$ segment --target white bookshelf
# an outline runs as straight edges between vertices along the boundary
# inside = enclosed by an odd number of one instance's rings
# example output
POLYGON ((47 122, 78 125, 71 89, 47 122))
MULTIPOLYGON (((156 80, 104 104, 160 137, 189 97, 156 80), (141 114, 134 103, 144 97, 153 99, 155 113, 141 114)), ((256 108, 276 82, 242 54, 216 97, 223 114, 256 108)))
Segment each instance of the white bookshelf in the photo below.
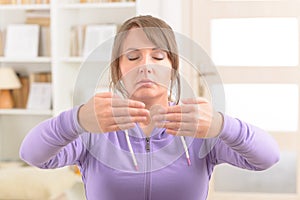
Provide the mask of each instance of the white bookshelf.
POLYGON ((84 59, 83 57, 64 57, 59 61, 67 63, 81 63, 85 60, 84 59))
MULTIPOLYGON (((73 107, 72 99, 75 82, 81 65, 86 59, 80 56, 76 57, 70 55, 70 30, 73 25, 94 24, 121 24, 127 19, 134 16, 142 14, 149 14, 163 18, 165 18, 158 13, 165 10, 159 7, 162 6, 159 0, 152 1, 146 0, 136 0, 136 2, 102 3, 90 3, 78 4, 79 0, 52 0, 50 5, 43 4, 35 5, 0 5, 0 29, 3 30, 10 24, 21 23, 25 23, 26 15, 26 11, 38 11, 49 12, 51 21, 50 30, 51 28, 51 57, 38 57, 30 59, 0 57, 0 67, 8 65, 13 67, 16 71, 21 73, 38 72, 52 72, 52 87, 53 92, 52 103, 52 110, 32 110, 22 109, 0 110, 0 160, 4 158, 18 159, 17 151, 13 154, 9 154, 9 158, 7 157, 5 148, 1 148, 6 139, 11 137, 15 134, 20 135, 19 140, 21 140, 33 126, 46 119, 72 107, 73 107)), ((179 22, 181 17, 172 16, 168 21, 171 19, 179 22)), ((169 5, 164 9, 169 11, 169 5)), ((18 150, 18 145, 13 147, 18 150)), ((10 144, 8 139, 8 146, 10 144)))
POLYGON ((75 3, 63 4, 59 6, 59 8, 66 9, 100 9, 115 8, 119 9, 120 8, 131 8, 135 9, 136 5, 136 3, 134 2, 115 2, 113 3, 83 3, 85 4, 75 3))
POLYGON ((37 57, 32 59, 30 58, 14 58, 4 57, 0 57, 0 62, 3 63, 49 63, 50 65, 51 61, 51 57, 37 57))
POLYGON ((40 116, 38 115, 45 116, 49 116, 49 117, 53 115, 53 114, 52 110, 41 110, 25 109, 0 109, 0 115, 21 115, 25 116, 32 115, 40 116))
POLYGON ((35 4, 29 5, 11 5, 7 4, 9 5, 0 5, 0 11, 7 11, 12 10, 16 11, 21 10, 50 10, 50 5, 46 4, 39 4, 33 5, 35 4))
POLYGON ((73 95, 73 91, 77 75, 81 65, 84 62, 85 58, 80 56, 70 56, 70 31, 72 26, 80 25, 99 24, 115 24, 119 25, 129 18, 137 15, 137 7, 135 2, 103 3, 72 3, 72 1, 54 1, 58 3, 55 3, 50 6, 56 9, 51 10, 52 22, 53 45, 52 52, 53 66, 52 71, 59 76, 53 76, 55 94, 53 101, 54 114, 57 114, 64 110, 71 108, 73 105, 72 99, 73 95))
POLYGON ((65 110, 70 109, 73 105, 72 100, 73 90, 76 78, 81 65, 84 61, 84 57, 75 57, 70 55, 70 28, 75 25, 109 23, 120 24, 130 17, 137 15, 137 7, 135 2, 105 3, 73 3, 69 0, 51 0, 51 4, 25 5, 0 5, 0 29, 4 31, 9 24, 25 23, 26 16, 26 12, 33 10, 38 11, 49 12, 51 23, 50 27, 51 33, 51 57, 21 58, 9 58, 4 56, 0 56, 0 67, 5 66, 12 66, 17 73, 24 74, 34 72, 52 72, 52 90, 53 94, 52 101, 52 110, 7 109, 0 109, 0 160, 18 160, 18 150, 22 140, 29 130, 37 124, 46 119, 56 115, 65 110), (13 140, 12 138, 18 138, 13 140))

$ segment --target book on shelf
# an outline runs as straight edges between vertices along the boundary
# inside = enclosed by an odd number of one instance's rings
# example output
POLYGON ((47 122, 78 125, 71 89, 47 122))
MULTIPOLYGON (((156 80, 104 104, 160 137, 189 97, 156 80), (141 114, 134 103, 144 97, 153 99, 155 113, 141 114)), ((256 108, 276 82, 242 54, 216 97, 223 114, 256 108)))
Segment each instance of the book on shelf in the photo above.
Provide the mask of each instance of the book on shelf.
POLYGON ((116 2, 135 2, 135 0, 80 0, 80 3, 102 3, 109 2, 107 3, 116 2))
POLYGON ((87 25, 85 33, 84 41, 83 54, 84 57, 88 56, 88 55, 102 43, 111 38, 115 35, 117 30, 117 26, 114 24, 101 24, 97 25, 87 25))
POLYGON ((25 23, 28 24, 32 24, 39 25, 40 29, 39 40, 39 51, 38 55, 44 57, 50 57, 51 55, 51 39, 50 24, 51 20, 50 19, 50 15, 49 11, 42 11, 36 10, 26 11, 26 18, 25 23))
POLYGON ((29 75, 29 79, 30 83, 38 82, 51 83, 52 81, 52 74, 49 72, 42 72, 38 73, 32 73, 29 75))
POLYGON ((3 4, 50 4, 50 0, 0 0, 0 5, 3 4))
POLYGON ((26 108, 28 98, 29 90, 29 77, 27 76, 20 76, 19 74, 19 79, 21 83, 21 88, 12 90, 12 94, 15 106, 13 107, 18 108, 26 108))
POLYGON ((12 4, 12 0, 0 0, 0 4, 12 4))
POLYGON ((52 94, 51 73, 46 72, 44 73, 33 73, 29 75, 29 81, 30 85, 28 99, 26 107, 28 109, 51 109, 51 105, 52 101, 51 102, 52 94))
POLYGON ((50 27, 45 26, 41 26, 40 30, 39 47, 39 56, 44 57, 50 57, 51 55, 51 36, 50 27))
MULTIPOLYGON (((34 102, 32 99, 39 95, 34 92, 36 90, 36 86, 32 86, 32 84, 35 85, 41 83, 47 86, 42 86, 48 88, 51 83, 51 73, 46 72, 42 72, 40 73, 33 73, 29 75, 20 75, 18 74, 19 79, 21 83, 21 88, 12 90, 12 95, 14 100, 14 104, 15 104, 14 108, 18 108, 22 109, 27 108, 33 108, 36 106, 31 104, 34 104, 34 102), (32 102, 28 103, 28 100, 32 102), (29 98, 30 94, 32 96, 29 98), (31 89, 31 94, 30 92, 31 89)), ((49 108, 49 101, 47 101, 47 106, 45 106, 45 108, 49 108)), ((45 99, 46 97, 48 95, 45 95, 45 99)), ((40 102, 39 105, 41 104, 40 102)))
POLYGON ((0 57, 4 55, 4 31, 0 29, 0 57))
POLYGON ((30 11, 26 11, 26 15, 25 13, 26 19, 25 23, 30 24, 37 24, 41 26, 50 26, 50 12, 46 10, 28 10, 30 11))
POLYGON ((102 43, 111 38, 116 34, 117 29, 117 25, 115 24, 92 24, 90 25, 76 25, 72 27, 71 26, 70 37, 70 56, 77 56, 81 57, 81 56, 85 57, 87 56, 102 43))
POLYGON ((40 28, 39 30, 39 25, 31 24, 8 24, 7 29, 5 47, 4 55, 7 57, 24 58, 24 57, 29 58, 34 58, 38 56, 39 36, 40 28))
POLYGON ((86 25, 76 25, 71 27, 70 36, 70 56, 75 57, 81 57, 83 54, 83 50, 85 34, 86 25))

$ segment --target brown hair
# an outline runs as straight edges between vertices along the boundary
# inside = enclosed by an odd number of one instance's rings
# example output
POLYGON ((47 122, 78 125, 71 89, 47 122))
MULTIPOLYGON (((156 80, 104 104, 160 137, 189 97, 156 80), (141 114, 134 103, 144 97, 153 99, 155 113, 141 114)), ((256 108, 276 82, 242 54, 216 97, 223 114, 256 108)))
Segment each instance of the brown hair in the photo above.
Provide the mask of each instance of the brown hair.
POLYGON ((119 82, 122 76, 122 74, 119 65, 119 61, 122 49, 123 42, 125 39, 129 30, 133 28, 142 28, 147 37, 152 43, 166 51, 169 59, 171 62, 172 68, 170 92, 170 95, 172 95, 172 89, 177 80, 177 92, 176 103, 178 103, 180 95, 180 90, 179 65, 179 61, 177 45, 174 33, 171 27, 167 23, 160 19, 147 15, 145 16, 137 16, 127 20, 123 24, 118 31, 114 41, 112 52, 111 75, 112 82, 111 83, 111 88, 117 89, 119 91, 124 95, 124 93, 127 93, 125 89, 119 82))

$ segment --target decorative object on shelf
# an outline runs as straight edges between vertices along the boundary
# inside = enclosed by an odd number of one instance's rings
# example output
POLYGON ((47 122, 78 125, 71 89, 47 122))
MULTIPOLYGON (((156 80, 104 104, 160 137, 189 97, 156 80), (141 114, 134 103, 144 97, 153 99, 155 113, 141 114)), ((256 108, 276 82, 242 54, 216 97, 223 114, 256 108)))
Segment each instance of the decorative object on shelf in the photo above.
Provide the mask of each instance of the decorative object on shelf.
POLYGON ((10 24, 7 28, 6 40, 5 51, 4 53, 6 57, 21 58, 34 58, 38 57, 39 37, 39 25, 17 24, 10 24))
POLYGON ((11 90, 14 89, 20 88, 21 86, 20 82, 16 74, 12 68, 6 67, 1 67, 0 70, 0 108, 3 109, 9 109, 14 107, 14 102, 11 94, 11 90))

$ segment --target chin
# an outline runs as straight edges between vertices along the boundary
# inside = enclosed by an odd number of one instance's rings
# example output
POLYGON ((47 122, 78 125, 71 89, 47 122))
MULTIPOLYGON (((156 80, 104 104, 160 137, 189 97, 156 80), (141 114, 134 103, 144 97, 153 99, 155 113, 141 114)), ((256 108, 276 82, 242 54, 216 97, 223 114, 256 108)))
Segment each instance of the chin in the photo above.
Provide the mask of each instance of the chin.
POLYGON ((131 99, 140 100, 138 101, 143 101, 151 99, 156 98, 161 95, 156 94, 153 94, 149 92, 142 92, 144 93, 140 93, 136 94, 136 93, 131 96, 131 99))
POLYGON ((163 96, 165 96, 165 92, 160 92, 156 90, 158 89, 142 89, 140 90, 141 89, 137 90, 133 95, 131 95, 130 99, 132 99, 144 102, 147 101, 155 99, 159 99, 163 96))
POLYGON ((151 101, 156 100, 154 99, 160 100, 165 97, 168 98, 168 92, 166 88, 159 87, 151 85, 151 87, 147 85, 146 86, 140 87, 135 90, 131 96, 130 94, 130 99, 136 100, 144 102, 151 101))

